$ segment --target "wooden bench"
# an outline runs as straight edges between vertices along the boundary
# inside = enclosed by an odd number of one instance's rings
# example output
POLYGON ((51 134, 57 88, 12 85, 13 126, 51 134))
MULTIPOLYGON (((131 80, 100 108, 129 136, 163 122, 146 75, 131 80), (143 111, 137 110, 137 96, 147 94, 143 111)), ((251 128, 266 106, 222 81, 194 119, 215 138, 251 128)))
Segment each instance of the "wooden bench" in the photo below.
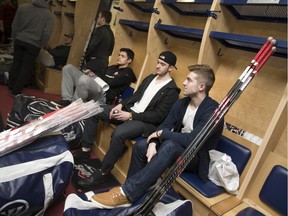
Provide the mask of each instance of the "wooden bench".
MULTIPOLYGON (((195 174, 188 172, 184 171, 176 180, 173 186, 181 195, 188 199, 191 199, 192 201, 198 208, 193 210, 197 212, 195 214, 204 215, 208 215, 212 211, 216 214, 223 214, 219 212, 219 208, 213 208, 213 204, 214 205, 225 200, 229 204, 229 208, 232 208, 240 203, 240 200, 234 199, 234 196, 226 192, 224 188, 216 185, 209 180, 209 181, 205 183, 201 181, 199 177, 195 174)), ((245 167, 249 160, 251 155, 251 151, 247 148, 243 146, 224 136, 222 136, 217 147, 217 150, 227 154, 231 157, 234 164, 236 165, 239 175, 241 175, 245 167)), ((225 208, 221 207, 221 211, 229 211, 225 208)))
POLYGON ((53 94, 57 94, 60 95, 61 93, 61 89, 62 73, 61 69, 56 67, 47 67, 38 63, 36 66, 36 71, 35 69, 36 77, 36 81, 39 88, 43 89, 45 93, 53 94))
MULTIPOLYGON (((213 209, 213 205, 222 202, 224 199, 229 205, 229 209, 221 207, 221 212, 226 212, 240 203, 240 200, 235 199, 235 197, 225 191, 225 189, 216 185, 210 181, 203 183, 196 174, 189 173, 184 171, 176 180, 176 181, 173 185, 174 189, 184 197, 191 200, 198 206, 202 206, 199 215, 207 215, 211 213, 219 211, 219 208, 213 209)), ((222 136, 218 145, 217 150, 226 153, 231 157, 237 168, 240 175, 243 171, 251 155, 251 151, 247 148, 226 137, 222 136)), ((110 138, 115 126, 101 121, 99 123, 97 139, 94 145, 94 150, 101 160, 102 160, 110 145, 110 138)), ((132 151, 132 147, 135 143, 135 140, 127 140, 126 142, 127 150, 121 158, 117 162, 112 172, 115 177, 123 184, 125 181, 127 172, 128 172, 132 151)))

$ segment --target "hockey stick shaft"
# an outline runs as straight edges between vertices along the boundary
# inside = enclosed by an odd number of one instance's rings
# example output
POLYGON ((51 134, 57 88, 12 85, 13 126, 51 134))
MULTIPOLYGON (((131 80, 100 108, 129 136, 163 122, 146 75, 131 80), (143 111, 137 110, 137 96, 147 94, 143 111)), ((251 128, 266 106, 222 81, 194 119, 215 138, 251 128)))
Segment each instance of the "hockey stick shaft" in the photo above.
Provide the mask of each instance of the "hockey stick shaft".
POLYGON ((223 118, 233 104, 239 97, 245 88, 254 77, 260 68, 257 68, 257 65, 262 67, 264 64, 275 50, 271 48, 275 42, 273 44, 270 39, 267 44, 266 42, 263 50, 263 46, 262 48, 256 56, 253 60, 252 67, 246 68, 245 70, 245 75, 240 77, 224 99, 223 100, 202 129, 192 142, 183 153, 177 160, 169 170, 165 178, 161 181, 160 185, 147 196, 142 205, 137 209, 133 215, 138 216, 148 216, 156 204, 163 195, 169 188, 176 179, 179 174, 184 170, 198 151, 203 145, 209 137, 215 128, 223 118), (243 89, 243 85, 245 86, 243 89))
POLYGON ((80 70, 84 64, 84 61, 86 53, 88 47, 92 36, 94 31, 95 25, 95 23, 96 25, 95 20, 93 20, 90 30, 86 43, 84 47, 83 53, 80 59, 79 68, 80 70))
MULTIPOLYGON (((271 37, 269 37, 266 41, 262 47, 254 57, 244 71, 240 76, 236 83, 234 85, 227 94, 223 101, 224 104, 226 100, 226 99, 230 97, 231 93, 235 91, 235 89, 238 89, 240 85, 242 85, 243 80, 245 80, 255 68, 260 60, 263 58, 263 54, 268 50, 270 49, 266 47, 271 47, 275 44, 276 40, 271 37)), ((221 102, 220 107, 222 104, 221 102)))

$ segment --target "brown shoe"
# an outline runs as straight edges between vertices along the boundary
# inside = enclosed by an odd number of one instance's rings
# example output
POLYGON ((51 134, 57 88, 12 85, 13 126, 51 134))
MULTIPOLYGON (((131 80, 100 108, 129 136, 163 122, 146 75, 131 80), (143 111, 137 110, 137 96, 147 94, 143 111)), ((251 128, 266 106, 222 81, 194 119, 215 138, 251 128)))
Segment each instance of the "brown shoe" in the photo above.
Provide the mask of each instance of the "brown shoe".
POLYGON ((94 203, 99 205, 99 208, 110 209, 112 209, 118 207, 128 207, 132 204, 131 203, 127 198, 127 197, 122 194, 120 190, 120 187, 116 187, 107 192, 96 194, 92 196, 91 201, 94 203))

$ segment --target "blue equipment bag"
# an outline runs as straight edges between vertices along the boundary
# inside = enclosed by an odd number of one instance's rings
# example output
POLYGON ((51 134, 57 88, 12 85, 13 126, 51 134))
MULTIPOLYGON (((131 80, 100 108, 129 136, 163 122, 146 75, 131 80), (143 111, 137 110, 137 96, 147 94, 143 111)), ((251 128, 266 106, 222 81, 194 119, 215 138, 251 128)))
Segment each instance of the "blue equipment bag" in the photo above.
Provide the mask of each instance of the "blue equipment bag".
POLYGON ((1 157, 0 158, 0 215, 18 216, 21 215, 43 215, 48 206, 54 201, 62 196, 68 183, 69 183, 72 173, 74 164, 73 157, 71 153, 68 149, 67 143, 62 135, 53 135, 51 136, 43 137, 22 148, 1 157))
MULTIPOLYGON (((66 198, 64 210, 64 216, 91 216, 89 215, 98 216, 126 216, 134 212, 140 205, 144 201, 145 195, 140 199, 129 207, 125 208, 124 207, 111 209, 101 209, 97 208, 97 204, 92 203, 90 200, 94 194, 93 190, 85 193, 76 195, 77 194, 71 194, 66 198)), ((164 195, 161 199, 153 209, 151 215, 156 216, 192 216, 193 214, 192 202, 189 200, 183 200, 174 190, 170 188, 164 195)))

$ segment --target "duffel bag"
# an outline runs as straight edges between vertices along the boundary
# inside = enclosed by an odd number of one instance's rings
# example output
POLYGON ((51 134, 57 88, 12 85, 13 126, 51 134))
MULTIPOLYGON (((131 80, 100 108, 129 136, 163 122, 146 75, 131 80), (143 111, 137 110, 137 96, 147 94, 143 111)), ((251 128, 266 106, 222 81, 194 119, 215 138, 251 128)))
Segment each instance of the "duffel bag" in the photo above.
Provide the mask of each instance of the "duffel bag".
POLYGON ((73 158, 66 141, 62 135, 53 135, 40 138, 28 145, 22 148, 0 157, 0 215, 19 216, 39 215, 43 215, 48 206, 49 206, 59 198, 63 196, 65 189, 69 182, 72 174, 74 165, 73 158))

